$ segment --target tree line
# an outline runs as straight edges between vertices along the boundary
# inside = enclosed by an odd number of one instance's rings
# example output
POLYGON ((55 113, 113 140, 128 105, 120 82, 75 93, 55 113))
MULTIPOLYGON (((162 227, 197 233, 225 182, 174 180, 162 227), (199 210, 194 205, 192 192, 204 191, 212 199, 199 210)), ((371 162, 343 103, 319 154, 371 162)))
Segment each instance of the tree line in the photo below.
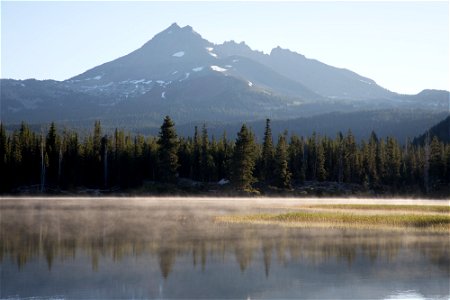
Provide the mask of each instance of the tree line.
POLYGON ((35 133, 23 122, 18 130, 8 133, 0 123, 0 188, 3 193, 13 192, 31 186, 42 191, 80 188, 109 189, 113 187, 128 188, 140 186, 146 180, 176 184, 180 177, 206 183, 227 179, 236 190, 253 191, 259 187, 272 187, 283 190, 288 190, 307 181, 350 183, 363 185, 369 189, 378 190, 388 188, 392 191, 403 190, 408 187, 428 193, 450 183, 450 144, 441 142, 435 137, 426 140, 423 145, 415 145, 408 141, 403 147, 394 137, 380 138, 373 132, 368 139, 357 143, 350 129, 346 134, 339 133, 333 138, 313 134, 308 137, 284 134, 279 135, 274 144, 269 119, 267 119, 263 140, 259 143, 250 128, 243 124, 234 141, 228 138, 225 133, 219 138, 209 136, 206 125, 199 129, 195 127, 193 136, 186 138, 177 136, 174 122, 167 116, 164 120, 157 137, 148 137, 126 133, 122 130, 116 129, 113 134, 103 134, 100 121, 96 121, 92 132, 81 138, 77 132, 66 130, 59 132, 54 122, 46 132, 35 133))

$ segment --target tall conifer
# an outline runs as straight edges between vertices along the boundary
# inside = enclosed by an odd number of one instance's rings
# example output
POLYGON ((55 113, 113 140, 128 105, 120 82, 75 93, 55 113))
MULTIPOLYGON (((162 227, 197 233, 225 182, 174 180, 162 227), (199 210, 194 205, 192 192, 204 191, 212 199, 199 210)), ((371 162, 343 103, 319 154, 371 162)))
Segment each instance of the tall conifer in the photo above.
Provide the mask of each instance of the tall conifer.
POLYGON ((178 153, 177 155, 179 145, 174 122, 167 115, 164 120, 160 130, 158 143, 159 147, 158 152, 158 168, 160 177, 159 179, 163 182, 176 182, 177 178, 178 160, 178 153))

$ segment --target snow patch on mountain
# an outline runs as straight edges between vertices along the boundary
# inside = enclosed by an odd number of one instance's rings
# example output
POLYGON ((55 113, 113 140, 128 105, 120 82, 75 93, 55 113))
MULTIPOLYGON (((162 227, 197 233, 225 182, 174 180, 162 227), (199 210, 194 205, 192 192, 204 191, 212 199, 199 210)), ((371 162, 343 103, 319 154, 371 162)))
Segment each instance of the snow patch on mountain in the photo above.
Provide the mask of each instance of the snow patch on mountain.
POLYGON ((359 81, 370 85, 373 83, 370 82, 365 80, 359 79, 359 81))
POLYGON ((196 67, 192 69, 192 71, 197 72, 199 72, 203 70, 203 67, 196 67))
POLYGON ((162 91, 161 98, 166 99, 166 95, 165 97, 166 92, 164 91, 163 93, 162 91))
POLYGON ((210 66, 210 68, 214 71, 220 72, 224 72, 228 70, 227 69, 214 65, 210 66))
POLYGON ((180 51, 175 53, 171 56, 178 57, 182 57, 186 54, 185 53, 184 51, 180 51))
POLYGON ((248 81, 248 86, 251 87, 253 86, 253 83, 250 81, 248 81))
POLYGON ((145 79, 141 79, 139 80, 130 80, 129 82, 136 84, 143 83, 147 80, 145 79))
POLYGON ((186 74, 185 72, 185 77, 184 78, 179 80, 179 82, 186 80, 189 78, 190 74, 188 71, 186 74))
POLYGON ((209 53, 210 55, 216 58, 218 57, 217 54, 210 52, 209 53))
MULTIPOLYGON (((94 80, 100 80, 102 77, 102 75, 98 75, 94 77, 91 77, 84 79, 85 81, 94 80)), ((73 80, 74 82, 76 81, 74 80, 73 80)), ((79 81, 78 79, 77 81, 79 81)))

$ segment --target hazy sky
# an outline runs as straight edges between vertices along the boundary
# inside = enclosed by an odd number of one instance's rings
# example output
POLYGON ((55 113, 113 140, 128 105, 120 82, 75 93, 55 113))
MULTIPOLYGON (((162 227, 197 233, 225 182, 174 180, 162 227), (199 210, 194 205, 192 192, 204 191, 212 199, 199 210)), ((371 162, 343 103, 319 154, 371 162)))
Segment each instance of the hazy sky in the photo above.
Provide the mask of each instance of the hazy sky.
POLYGON ((393 91, 404 93, 416 93, 426 88, 444 89, 449 90, 449 5, 447 1, 439 2, 110 2, 1 2, 1 78, 23 79, 28 78, 65 80, 95 66, 124 55, 138 48, 156 34, 175 22, 181 26, 190 25, 205 38, 218 44, 226 40, 245 41, 251 48, 269 53, 271 49, 279 45, 331 65, 349 69, 374 80, 381 85, 393 91))

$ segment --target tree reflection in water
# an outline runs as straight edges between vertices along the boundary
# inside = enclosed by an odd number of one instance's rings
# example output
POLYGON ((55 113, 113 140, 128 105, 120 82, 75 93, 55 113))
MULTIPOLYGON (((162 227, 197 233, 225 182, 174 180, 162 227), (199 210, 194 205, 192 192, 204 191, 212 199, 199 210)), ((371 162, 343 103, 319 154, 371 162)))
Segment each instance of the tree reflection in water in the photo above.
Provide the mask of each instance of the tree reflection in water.
POLYGON ((293 262, 303 261, 310 264, 319 265, 331 260, 347 263, 349 269, 358 257, 367 258, 372 265, 379 260, 395 261, 402 249, 402 254, 422 255, 444 272, 449 275, 449 244, 447 234, 435 234, 386 232, 355 230, 331 230, 288 228, 266 225, 236 225, 215 223, 212 217, 218 213, 234 213, 232 209, 219 210, 211 208, 203 210, 195 205, 176 208, 160 206, 127 205, 126 200, 113 202, 95 200, 91 203, 85 204, 76 201, 59 204, 54 202, 34 201, 24 203, 10 201, 1 203, 0 235, 0 260, 11 259, 16 260, 19 271, 31 258, 44 257, 50 270, 55 259, 65 260, 74 259, 81 251, 90 255, 93 271, 101 268, 102 259, 109 257, 114 261, 120 261, 123 257, 149 255, 157 257, 162 277, 168 279, 178 256, 191 255, 194 269, 199 263, 204 271, 209 259, 216 258, 227 263, 232 254, 240 269, 243 273, 254 260, 262 258, 266 277, 270 276, 271 264, 275 261, 280 265, 287 265, 293 262))

